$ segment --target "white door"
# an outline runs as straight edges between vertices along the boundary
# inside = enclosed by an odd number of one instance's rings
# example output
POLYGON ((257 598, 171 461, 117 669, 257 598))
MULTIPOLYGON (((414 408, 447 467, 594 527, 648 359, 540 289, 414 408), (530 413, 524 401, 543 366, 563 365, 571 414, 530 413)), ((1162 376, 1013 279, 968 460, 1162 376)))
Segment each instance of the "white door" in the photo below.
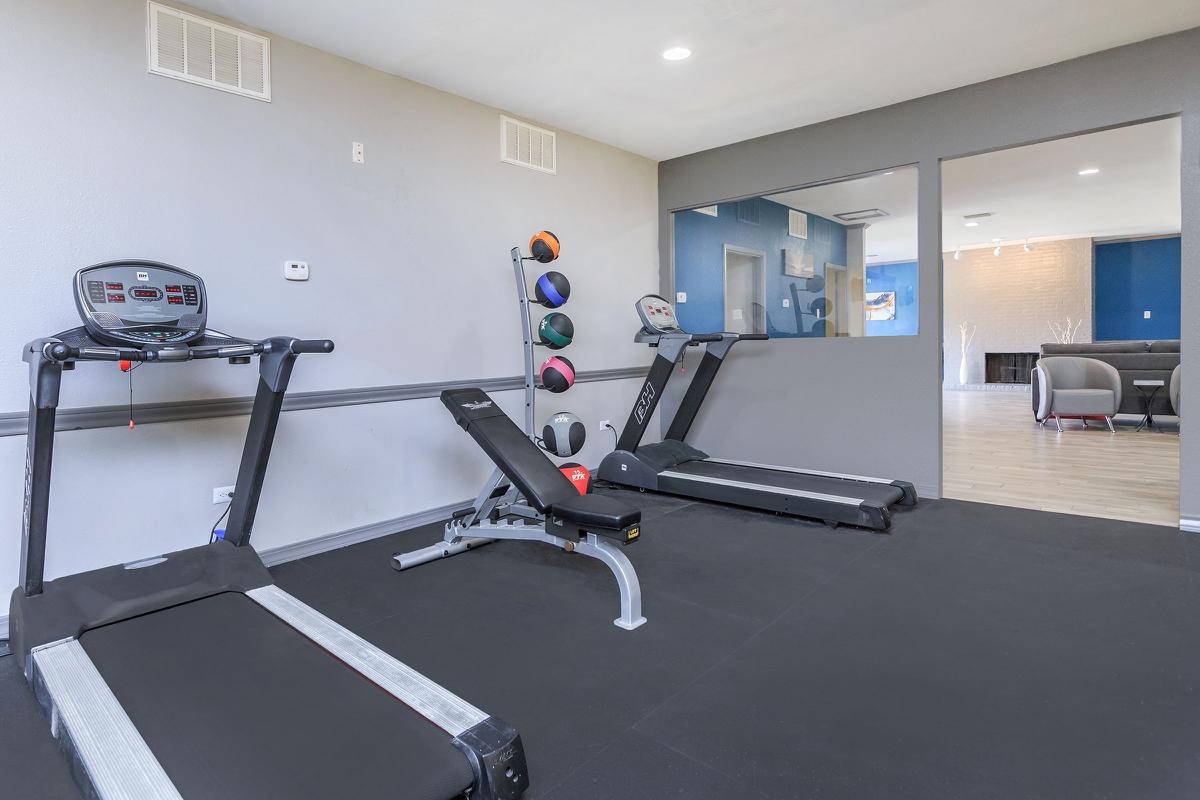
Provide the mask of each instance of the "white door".
POLYGON ((765 306, 765 253, 757 251, 725 245, 725 331, 739 333, 766 333, 765 306))

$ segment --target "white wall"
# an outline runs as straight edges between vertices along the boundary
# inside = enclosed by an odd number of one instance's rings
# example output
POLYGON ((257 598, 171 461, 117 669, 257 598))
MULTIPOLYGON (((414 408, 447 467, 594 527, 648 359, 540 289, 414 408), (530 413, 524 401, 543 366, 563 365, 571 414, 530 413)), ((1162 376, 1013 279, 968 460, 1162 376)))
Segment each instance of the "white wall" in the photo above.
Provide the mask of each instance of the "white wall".
POLYGON ((1037 242, 1027 254, 1019 244, 1003 247, 998 258, 991 248, 964 250, 956 261, 951 253, 944 254, 943 274, 945 386, 959 386, 959 367, 962 350, 959 324, 965 322, 976 330, 968 352, 968 384, 984 384, 986 352, 1038 352, 1041 344, 1056 341, 1049 325, 1052 321, 1065 328, 1067 316, 1079 324, 1074 342, 1091 341, 1093 296, 1093 248, 1091 238, 1037 242))
MULTIPOLYGON (((299 391, 506 376, 522 371, 518 311, 507 252, 540 227, 555 231, 564 242, 559 268, 574 285, 566 311, 576 323, 577 341, 566 353, 581 371, 648 364, 650 353, 632 342, 630 303, 657 286, 656 165, 649 160, 560 131, 557 176, 550 176, 499 162, 499 111, 279 38, 272 38, 273 103, 264 103, 146 73, 145 3, 139 0, 0 1, 0 50, 8 67, 0 72, 0 263, 5 275, 6 300, 0 324, 0 412, 25 411, 28 396, 22 343, 78 324, 68 282, 78 267, 121 256, 157 259, 195 270, 209 283, 212 327, 247 336, 279 334, 335 339, 335 354, 301 358, 290 388, 299 391), (284 259, 308 260, 313 274, 309 283, 286 283, 281 276, 284 259), (351 141, 365 143, 366 165, 351 164, 351 141)), ((256 545, 271 548, 471 497, 487 471, 486 460, 436 399, 285 413, 256 526, 256 545)), ((50 521, 49 577, 202 542, 219 508, 210 504, 212 487, 233 482, 245 417, 59 433, 50 521)), ((219 363, 142 368, 134 376, 138 403, 252 394, 256 371, 219 363)), ((565 396, 541 397, 542 414, 568 408, 585 417, 592 440, 582 459, 594 465, 603 451, 594 425, 603 416, 623 421, 637 381, 582 383, 565 396)), ((0 440, 0 582, 16 583, 25 437, 0 440)), ((126 378, 109 365, 88 364, 65 376, 62 407, 120 404, 127 400, 126 378)), ((502 399, 519 411, 519 392, 502 399)))

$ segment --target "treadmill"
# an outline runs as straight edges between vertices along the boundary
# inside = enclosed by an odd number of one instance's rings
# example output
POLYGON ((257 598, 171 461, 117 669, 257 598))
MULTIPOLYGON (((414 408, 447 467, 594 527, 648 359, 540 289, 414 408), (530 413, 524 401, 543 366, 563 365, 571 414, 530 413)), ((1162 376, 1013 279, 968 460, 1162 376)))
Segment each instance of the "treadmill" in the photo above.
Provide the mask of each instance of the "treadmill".
POLYGON ((658 295, 647 295, 635 303, 642 325, 634 340, 657 348, 657 355, 614 450, 602 461, 597 478, 613 484, 821 520, 832 526, 846 524, 884 532, 890 529, 892 505, 915 505, 918 498, 912 483, 905 481, 714 458, 686 443, 685 438, 729 350, 737 341, 769 339, 766 334, 740 334, 734 333, 690 334, 679 327, 672 304, 658 295), (642 445, 641 441, 671 375, 688 346, 705 345, 703 357, 662 442, 642 445))
MULTIPOLYGON (((516 799, 529 785, 519 733, 276 587, 249 539, 286 387, 298 354, 332 352, 330 340, 243 339, 206 330, 207 298, 202 278, 167 264, 131 259, 81 269, 74 278, 75 298, 84 326, 29 342, 22 357, 29 363, 30 401, 20 583, 10 598, 11 646, 86 797, 125 800, 308 798, 516 799), (44 581, 52 453, 61 375, 85 361, 121 362, 121 366, 226 359, 233 364, 248 364, 257 356, 260 373, 226 530, 203 545, 130 563, 44 581)), ((111 503, 137 503, 171 524, 174 488, 149 484, 111 487, 111 503)), ((103 481, 104 458, 97 456, 95 480, 103 481)), ((105 512, 101 504, 89 510, 99 519, 105 512)), ((70 485, 58 489, 70 499, 70 485)))

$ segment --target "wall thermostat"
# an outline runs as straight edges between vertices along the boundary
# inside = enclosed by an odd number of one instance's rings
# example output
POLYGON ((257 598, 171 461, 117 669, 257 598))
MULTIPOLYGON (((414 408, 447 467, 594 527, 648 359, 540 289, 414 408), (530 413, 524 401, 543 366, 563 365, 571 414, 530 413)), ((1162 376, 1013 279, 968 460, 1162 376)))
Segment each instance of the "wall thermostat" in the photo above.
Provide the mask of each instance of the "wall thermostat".
POLYGON ((305 281, 309 279, 309 267, 307 262, 297 261, 285 261, 284 275, 287 280, 296 281, 305 281))

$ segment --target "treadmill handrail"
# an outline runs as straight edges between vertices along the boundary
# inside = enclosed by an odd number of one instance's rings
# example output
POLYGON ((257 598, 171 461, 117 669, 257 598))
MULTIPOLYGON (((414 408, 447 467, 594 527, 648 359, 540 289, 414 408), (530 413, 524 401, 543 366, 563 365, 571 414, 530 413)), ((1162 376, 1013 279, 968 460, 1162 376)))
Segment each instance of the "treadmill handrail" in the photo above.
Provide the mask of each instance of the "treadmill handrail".
POLYGON ((27 343, 22 358, 29 363, 30 401, 27 426, 27 459, 19 582, 26 597, 43 592, 51 472, 55 434, 55 421, 64 366, 75 361, 188 362, 197 359, 258 355, 260 378, 250 417, 226 531, 226 541, 239 546, 248 545, 283 399, 295 360, 300 353, 331 352, 335 344, 330 340, 304 340, 291 337, 274 337, 253 343, 228 337, 232 344, 190 346, 185 345, 139 348, 70 345, 56 335, 27 343))

